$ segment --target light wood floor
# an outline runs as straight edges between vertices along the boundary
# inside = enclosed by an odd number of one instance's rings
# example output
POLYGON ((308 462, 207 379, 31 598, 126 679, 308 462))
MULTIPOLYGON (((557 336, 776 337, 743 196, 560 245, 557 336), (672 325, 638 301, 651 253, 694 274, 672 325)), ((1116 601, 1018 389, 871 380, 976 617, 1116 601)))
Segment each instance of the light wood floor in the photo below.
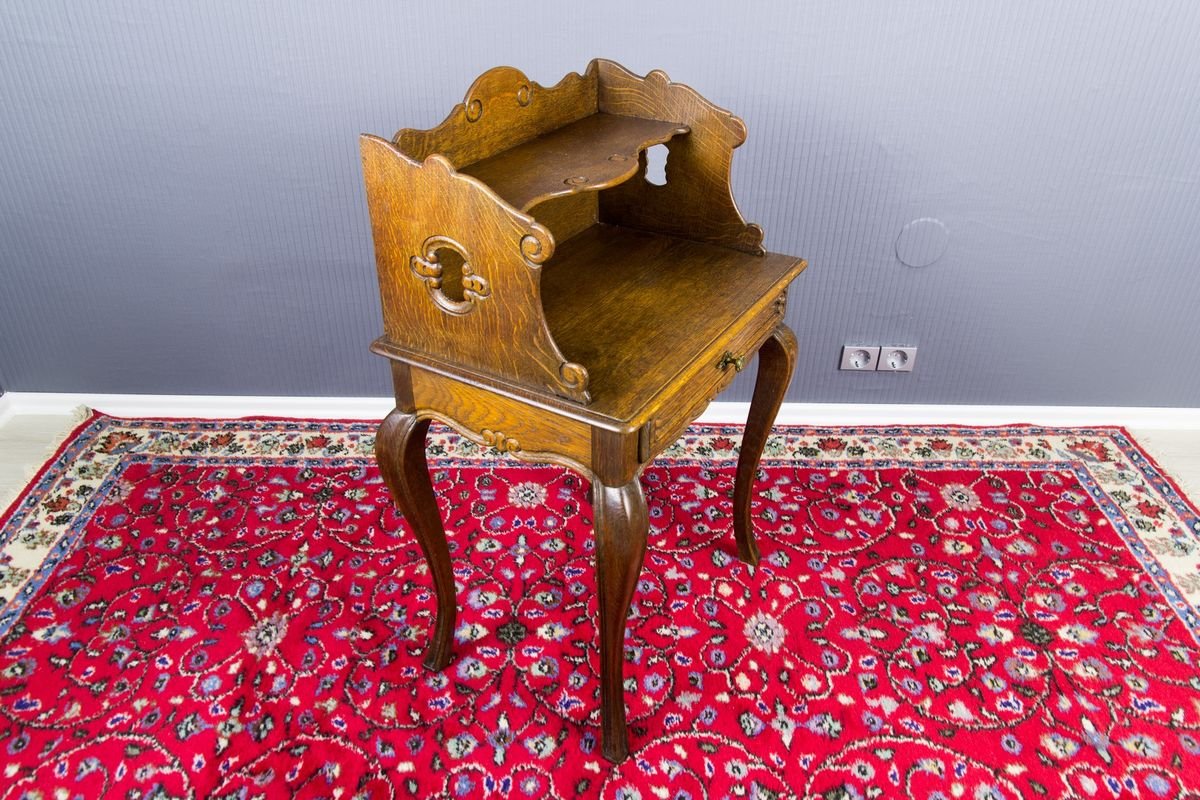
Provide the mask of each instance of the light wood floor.
MULTIPOLYGON (((48 459, 61 440, 77 423, 70 415, 16 415, 0 428, 0 513, 23 488, 38 466, 48 459)), ((1134 437, 1176 481, 1191 500, 1200 504, 1200 430, 1130 430, 1134 437)))
POLYGON ((38 467, 48 460, 61 441, 78 423, 70 415, 16 415, 0 428, 0 514, 33 477, 38 467))

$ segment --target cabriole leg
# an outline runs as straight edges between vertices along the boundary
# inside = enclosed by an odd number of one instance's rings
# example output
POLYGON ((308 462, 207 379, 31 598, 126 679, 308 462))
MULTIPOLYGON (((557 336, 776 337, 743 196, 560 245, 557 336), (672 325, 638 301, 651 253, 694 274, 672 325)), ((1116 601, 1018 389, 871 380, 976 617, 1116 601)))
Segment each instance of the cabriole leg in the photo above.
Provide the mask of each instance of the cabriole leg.
POLYGON ((623 687, 624 640, 628 611, 644 558, 648 529, 647 507, 639 480, 635 478, 621 487, 610 487, 596 481, 592 483, 596 550, 599 620, 601 701, 601 750, 605 758, 614 763, 622 761, 628 756, 628 746, 623 687))
POLYGON ((751 565, 758 565, 759 554, 754 537, 750 511, 753 484, 764 447, 794 371, 797 351, 796 337, 788 326, 780 324, 760 348, 756 383, 740 451, 735 481, 733 508, 735 538, 740 559, 751 565))
POLYGON ((388 415, 380 426, 376 440, 375 455, 395 503, 408 522, 422 550, 433 579, 437 604, 435 628, 424 658, 424 665, 431 670, 440 670, 448 664, 451 656, 451 643, 456 615, 456 593, 447 541, 428 470, 425 453, 425 441, 430 422, 396 408, 388 415))

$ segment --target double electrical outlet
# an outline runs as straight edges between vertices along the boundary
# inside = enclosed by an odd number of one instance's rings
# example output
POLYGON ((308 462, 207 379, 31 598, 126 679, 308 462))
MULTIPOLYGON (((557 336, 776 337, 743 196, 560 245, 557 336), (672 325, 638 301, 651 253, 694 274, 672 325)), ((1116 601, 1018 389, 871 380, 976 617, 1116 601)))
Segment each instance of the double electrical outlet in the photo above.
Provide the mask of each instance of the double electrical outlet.
POLYGON ((906 372, 913 370, 918 347, 896 346, 876 346, 844 345, 842 351, 840 369, 852 371, 873 371, 906 372))

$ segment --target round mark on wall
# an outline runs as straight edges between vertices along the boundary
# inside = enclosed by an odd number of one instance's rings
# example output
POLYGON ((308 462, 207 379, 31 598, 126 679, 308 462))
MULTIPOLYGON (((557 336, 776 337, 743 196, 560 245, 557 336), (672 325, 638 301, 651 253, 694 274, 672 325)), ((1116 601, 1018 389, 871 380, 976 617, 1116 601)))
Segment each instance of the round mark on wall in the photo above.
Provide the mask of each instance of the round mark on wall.
POLYGON ((913 221, 904 226, 897 239, 895 247, 897 256, 901 262, 910 267, 923 267, 933 264, 943 256, 948 246, 949 231, 943 222, 935 218, 922 218, 913 221))

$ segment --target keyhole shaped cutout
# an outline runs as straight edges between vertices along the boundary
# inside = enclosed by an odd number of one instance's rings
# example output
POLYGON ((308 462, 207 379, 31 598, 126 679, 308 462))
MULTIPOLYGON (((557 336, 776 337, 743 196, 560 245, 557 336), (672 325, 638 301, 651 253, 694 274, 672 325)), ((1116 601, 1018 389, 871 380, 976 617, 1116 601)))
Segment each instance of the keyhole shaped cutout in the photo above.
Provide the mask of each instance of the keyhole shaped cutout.
POLYGON ((661 186, 667 183, 666 167, 669 151, 665 144, 656 144, 645 150, 646 164, 645 180, 651 184, 661 186))
POLYGON ((441 267, 441 276, 440 292, 453 302, 460 303, 465 300, 463 277, 463 267, 465 260, 462 254, 452 248, 439 248, 434 251, 436 261, 441 267))

